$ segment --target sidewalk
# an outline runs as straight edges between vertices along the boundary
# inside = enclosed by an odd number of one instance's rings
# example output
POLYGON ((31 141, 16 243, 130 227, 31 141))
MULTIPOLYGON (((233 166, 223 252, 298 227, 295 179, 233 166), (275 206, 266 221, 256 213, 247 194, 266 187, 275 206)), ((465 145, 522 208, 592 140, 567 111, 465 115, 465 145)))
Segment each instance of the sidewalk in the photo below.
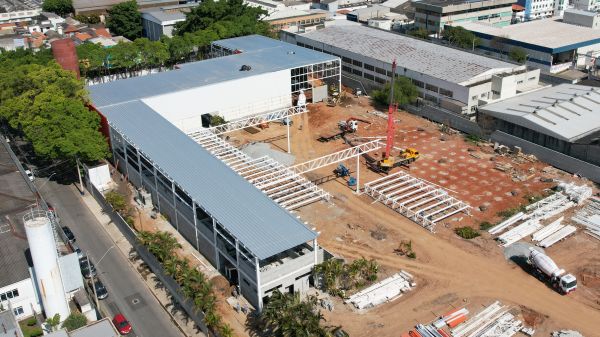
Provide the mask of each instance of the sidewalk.
POLYGON ((119 250, 128 260, 134 269, 138 272, 150 291, 182 332, 188 337, 199 336, 204 337, 205 335, 196 328, 194 323, 187 316, 184 312, 176 309, 176 304, 174 306, 166 289, 158 282, 149 269, 145 266, 141 260, 130 254, 133 248, 127 240, 106 214, 104 214, 100 206, 90 194, 86 192, 82 199, 86 205, 109 235, 119 250))

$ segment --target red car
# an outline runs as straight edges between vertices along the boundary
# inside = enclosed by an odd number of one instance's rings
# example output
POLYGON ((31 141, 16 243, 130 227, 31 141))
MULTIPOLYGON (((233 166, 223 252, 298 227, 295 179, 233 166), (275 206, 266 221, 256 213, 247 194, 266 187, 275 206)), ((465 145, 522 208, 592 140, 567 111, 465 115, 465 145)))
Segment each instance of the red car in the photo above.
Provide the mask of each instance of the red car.
POLYGON ((132 328, 130 324, 122 314, 118 314, 116 315, 115 315, 112 322, 119 332, 120 334, 125 335, 129 334, 131 332, 132 328))

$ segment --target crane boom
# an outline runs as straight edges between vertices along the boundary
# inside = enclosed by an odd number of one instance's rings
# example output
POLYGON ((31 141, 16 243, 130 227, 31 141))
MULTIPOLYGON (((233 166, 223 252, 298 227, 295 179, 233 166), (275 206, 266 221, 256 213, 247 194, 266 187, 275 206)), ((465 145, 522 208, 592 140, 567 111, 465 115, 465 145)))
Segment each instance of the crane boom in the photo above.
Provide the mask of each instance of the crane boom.
POLYGON ((394 114, 397 110, 397 105, 394 101, 394 90, 396 67, 396 59, 393 60, 392 67, 392 74, 390 91, 389 98, 390 96, 388 111, 388 116, 387 135, 386 142, 385 159, 389 159, 391 156, 391 151, 393 147, 394 137, 395 131, 394 114))

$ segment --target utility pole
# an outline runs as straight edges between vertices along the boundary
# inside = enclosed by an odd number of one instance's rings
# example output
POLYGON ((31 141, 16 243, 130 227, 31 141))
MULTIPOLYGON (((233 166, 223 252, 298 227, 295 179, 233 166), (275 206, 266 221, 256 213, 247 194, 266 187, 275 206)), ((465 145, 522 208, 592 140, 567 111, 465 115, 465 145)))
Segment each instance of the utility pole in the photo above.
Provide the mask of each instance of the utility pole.
POLYGON ((79 166, 79 161, 78 157, 76 158, 77 170, 80 186, 80 194, 83 195, 85 194, 84 189, 84 188, 82 180, 81 172, 79 166))
POLYGON ((90 273, 95 302, 96 306, 96 308, 100 313, 99 302, 97 295, 96 286, 94 278, 94 274, 91 268, 91 256, 88 250, 87 252, 87 259, 88 269, 90 273))

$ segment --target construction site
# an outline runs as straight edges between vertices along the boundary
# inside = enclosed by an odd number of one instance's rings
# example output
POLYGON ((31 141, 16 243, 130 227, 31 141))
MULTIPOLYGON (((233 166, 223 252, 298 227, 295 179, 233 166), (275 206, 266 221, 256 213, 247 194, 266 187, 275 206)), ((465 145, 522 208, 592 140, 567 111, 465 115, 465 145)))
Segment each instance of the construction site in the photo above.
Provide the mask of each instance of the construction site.
POLYGON ((143 190, 178 233, 231 283, 237 285, 250 304, 259 311, 274 290, 318 295, 327 324, 340 326, 352 336, 502 336, 525 335, 548 336, 559 330, 577 330, 585 336, 596 336, 595 323, 600 321, 600 258, 594 253, 600 246, 600 201, 597 186, 584 178, 558 170, 521 151, 461 133, 449 127, 399 110, 396 106, 375 106, 370 98, 348 88, 330 94, 322 103, 306 104, 316 96, 316 87, 331 78, 338 79, 330 60, 320 59, 324 66, 308 65, 313 91, 293 90, 295 106, 251 115, 206 128, 191 127, 181 120, 175 122, 161 115, 157 98, 124 97, 121 102, 102 102, 104 88, 91 93, 99 112, 106 117, 116 166, 138 190, 143 190), (352 261, 363 257, 377 261, 380 267, 377 282, 341 299, 314 289, 311 268, 331 257, 352 261), (199 168, 194 176, 184 166, 199 168), (313 77, 320 74, 330 74, 317 81, 313 77))

